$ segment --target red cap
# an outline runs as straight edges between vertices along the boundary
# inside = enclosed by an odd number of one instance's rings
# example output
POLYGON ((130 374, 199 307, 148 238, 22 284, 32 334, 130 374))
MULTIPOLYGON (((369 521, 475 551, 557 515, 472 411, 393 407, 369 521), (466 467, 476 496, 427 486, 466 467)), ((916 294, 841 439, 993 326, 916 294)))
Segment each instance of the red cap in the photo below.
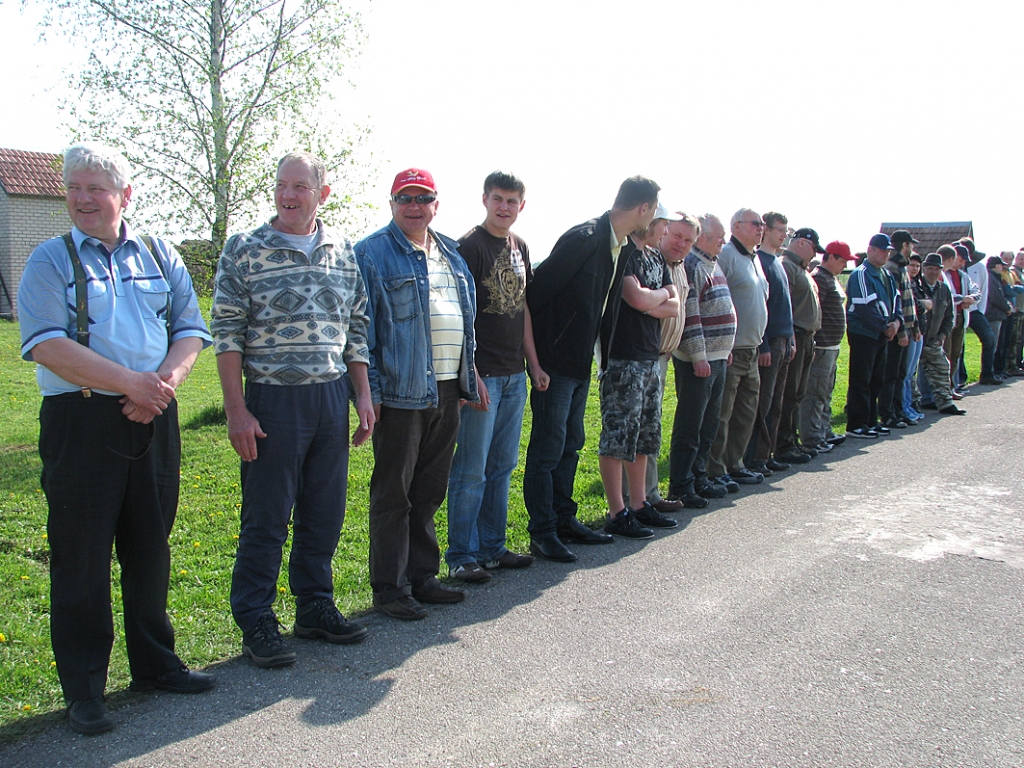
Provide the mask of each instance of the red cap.
POLYGON ((423 188, 436 193, 436 188, 431 174, 427 171, 415 168, 410 168, 399 173, 395 178, 391 191, 392 196, 404 188, 414 186, 423 188))
POLYGON ((856 258, 851 252, 849 245, 841 241, 832 241, 825 248, 825 253, 842 258, 848 261, 856 260, 856 258))

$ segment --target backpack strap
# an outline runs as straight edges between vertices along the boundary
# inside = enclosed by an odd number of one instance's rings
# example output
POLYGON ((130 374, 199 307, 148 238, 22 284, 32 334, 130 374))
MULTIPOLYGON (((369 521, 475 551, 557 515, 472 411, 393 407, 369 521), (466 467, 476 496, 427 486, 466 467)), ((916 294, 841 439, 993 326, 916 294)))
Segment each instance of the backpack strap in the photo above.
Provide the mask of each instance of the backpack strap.
POLYGON ((77 337, 78 343, 89 348, 89 335, 87 278, 71 234, 67 233, 61 237, 64 241, 73 267, 75 284, 76 300, 77 337))

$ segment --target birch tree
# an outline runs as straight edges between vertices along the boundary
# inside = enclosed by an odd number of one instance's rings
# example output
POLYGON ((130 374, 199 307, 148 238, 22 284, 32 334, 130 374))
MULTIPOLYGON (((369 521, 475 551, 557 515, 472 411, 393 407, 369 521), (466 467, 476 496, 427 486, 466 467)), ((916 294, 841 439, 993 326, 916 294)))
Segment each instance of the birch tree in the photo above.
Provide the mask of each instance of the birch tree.
POLYGON ((120 147, 145 179, 146 210, 156 210, 182 233, 207 234, 218 254, 235 219, 251 219, 270 197, 276 157, 295 148, 323 155, 332 171, 332 185, 342 205, 356 205, 367 174, 357 163, 357 151, 368 131, 342 121, 331 92, 362 45, 363 34, 358 15, 348 12, 338 0, 51 0, 45 29, 88 47, 88 63, 81 71, 69 73, 68 122, 77 137, 98 139, 120 147))

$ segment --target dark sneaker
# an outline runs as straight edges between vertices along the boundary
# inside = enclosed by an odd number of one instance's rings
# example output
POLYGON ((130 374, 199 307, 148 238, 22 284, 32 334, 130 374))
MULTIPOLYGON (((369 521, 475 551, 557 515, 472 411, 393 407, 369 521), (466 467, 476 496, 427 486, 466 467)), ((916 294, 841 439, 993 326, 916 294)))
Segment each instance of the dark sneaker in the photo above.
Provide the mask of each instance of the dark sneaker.
POLYGON ((891 430, 887 427, 881 424, 879 424, 870 428, 870 432, 871 431, 880 436, 887 436, 891 434, 891 430))
POLYGON ((967 412, 952 403, 951 404, 941 409, 939 409, 939 413, 950 415, 962 415, 967 412))
POLYGON ((906 422, 901 419, 894 418, 886 420, 883 424, 886 428, 893 429, 905 429, 909 426, 906 422))
POLYGON ((809 456, 809 457, 814 458, 817 456, 817 450, 813 447, 801 444, 797 446, 797 450, 802 453, 809 456))
POLYGON ((684 507, 690 509, 701 509, 706 508, 709 504, 708 499, 696 493, 689 492, 683 494, 679 499, 683 506, 684 507))
POLYGON ((481 563, 482 567, 487 570, 504 569, 518 569, 528 567, 533 563, 535 558, 529 555, 514 553, 510 551, 506 551, 497 559, 481 563))
POLYGON ((846 439, 846 434, 840 435, 831 434, 826 437, 826 442, 834 446, 841 445, 846 439))
POLYGON ((764 479, 763 475, 745 468, 730 471, 729 476, 735 483, 750 485, 762 483, 764 479))
POLYGON ((258 667, 269 668, 278 667, 293 664, 296 660, 296 654, 288 648, 280 634, 278 619, 272 610, 268 609, 262 614, 253 628, 243 634, 243 654, 249 657, 258 667))
POLYGON ((603 530, 610 534, 633 539, 649 539, 654 537, 654 531, 648 528, 643 527, 629 510, 623 509, 614 519, 609 514, 603 530))
POLYGON ((332 600, 322 597, 296 609, 296 617, 293 634, 298 638, 309 639, 319 638, 335 644, 349 644, 359 642, 367 636, 368 630, 360 624, 347 620, 338 610, 332 600))
POLYGON ((846 432, 846 436, 851 438, 866 439, 876 439, 879 435, 867 427, 860 427, 855 429, 849 430, 846 432))
POLYGON ((826 453, 830 451, 835 447, 833 444, 824 441, 816 445, 812 446, 817 453, 826 453))
POLYGON ((393 618, 405 621, 412 621, 425 619, 428 615, 428 611, 410 595, 403 595, 393 601, 387 602, 379 602, 375 597, 374 604, 376 609, 393 618))
POLYGON ((474 562, 473 563, 461 564, 450 570, 450 577, 467 583, 481 583, 491 580, 491 575, 478 564, 474 562))
POLYGON ((67 715, 71 729, 78 733, 85 735, 97 735, 111 731, 114 727, 113 720, 108 716, 106 707, 102 698, 92 698, 94 699, 71 701, 68 707, 67 715))
POLYGON ((730 475, 726 474, 711 479, 712 486, 718 487, 723 489, 728 493, 739 493, 739 484, 732 479, 730 475))
MULTIPOLYGON (((707 499, 719 499, 725 497, 728 492, 727 487, 715 485, 705 479, 697 483, 695 490, 698 495, 707 499)), ((738 484, 736 489, 738 492, 738 484)))
POLYGON ((209 673, 190 670, 187 666, 183 665, 152 679, 133 679, 128 689, 137 692, 142 692, 156 690, 162 690, 175 693, 200 693, 211 689, 215 686, 216 680, 215 676, 209 673))
POLYGON ((436 579, 429 579, 426 583, 412 590, 412 597, 420 603, 441 604, 452 604, 461 602, 465 599, 466 593, 460 590, 441 585, 436 579))
POLYGON ((783 463, 794 464, 806 464, 811 460, 811 456, 808 454, 798 450, 792 450, 777 455, 777 459, 783 463))
POLYGON ((645 502, 642 508, 633 511, 632 514, 640 524, 654 528, 673 528, 678 526, 678 521, 667 517, 658 512, 649 502, 645 502))
POLYGON ((768 467, 767 462, 761 461, 750 462, 749 469, 754 472, 759 473, 764 477, 771 477, 774 473, 773 469, 768 467))
POLYGON ((767 468, 774 472, 789 470, 792 466, 773 457, 771 458, 765 463, 767 468))

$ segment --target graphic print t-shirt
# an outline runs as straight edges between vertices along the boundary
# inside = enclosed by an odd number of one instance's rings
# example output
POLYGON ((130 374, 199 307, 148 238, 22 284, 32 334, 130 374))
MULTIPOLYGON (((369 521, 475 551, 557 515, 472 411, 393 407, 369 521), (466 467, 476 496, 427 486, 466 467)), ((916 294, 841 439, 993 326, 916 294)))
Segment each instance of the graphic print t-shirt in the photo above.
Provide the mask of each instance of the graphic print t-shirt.
MULTIPOLYGON (((625 300, 620 298, 619 314, 611 344, 610 359, 641 361, 656 361, 659 357, 661 332, 661 321, 630 306, 625 300)), ((625 265, 623 275, 635 277, 642 288, 659 289, 672 283, 671 276, 662 255, 653 248, 634 249, 625 265)))
POLYGON ((459 250, 474 278, 477 297, 477 311, 475 326, 477 340, 476 363, 482 377, 509 376, 524 371, 525 289, 532 276, 527 244, 520 238, 511 232, 506 238, 494 237, 481 226, 477 226, 459 240, 459 250))

